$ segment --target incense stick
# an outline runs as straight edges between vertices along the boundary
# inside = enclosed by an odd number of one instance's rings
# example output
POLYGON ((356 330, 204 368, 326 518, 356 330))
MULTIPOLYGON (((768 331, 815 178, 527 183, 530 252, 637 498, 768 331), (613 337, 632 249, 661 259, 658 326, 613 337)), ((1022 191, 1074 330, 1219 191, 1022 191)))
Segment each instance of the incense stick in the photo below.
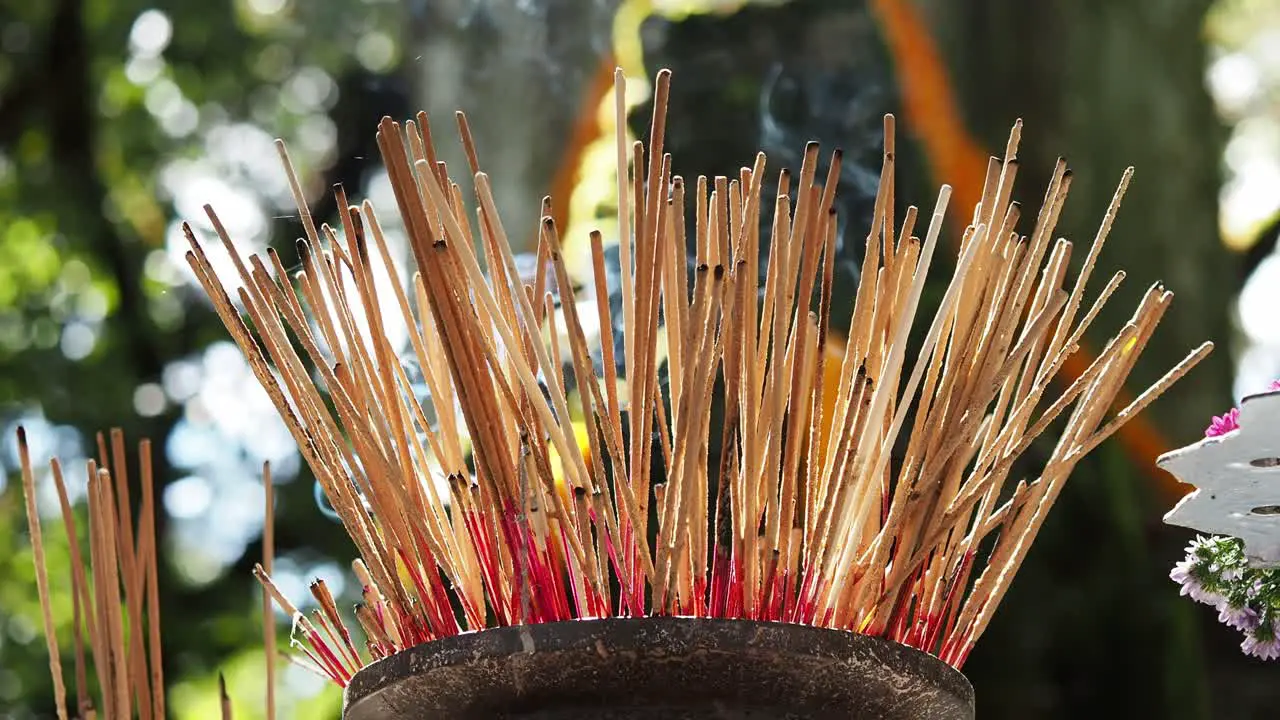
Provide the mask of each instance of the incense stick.
MULTIPOLYGON (((262 616, 264 640, 264 657, 266 669, 266 715, 269 720, 274 720, 276 688, 275 683, 276 647, 276 629, 274 611, 270 595, 264 589, 262 595, 262 616)), ((275 552, 274 543, 274 521, 275 507, 273 482, 269 463, 263 463, 262 482, 264 490, 264 520, 262 538, 262 565, 268 576, 272 573, 275 552)))
MULTIPOLYGON (((1070 170, 1058 163, 1030 238, 1016 233, 1021 208, 1011 201, 1022 124, 1015 124, 1002 159, 994 158, 941 305, 921 308, 949 199, 949 187, 941 190, 923 239, 915 236, 916 207, 896 219, 894 124, 887 116, 884 164, 838 387, 822 386, 839 152, 819 185, 817 144, 807 145, 799 174, 783 173, 773 202, 760 197, 765 157, 733 178, 698 178, 691 194, 662 149, 669 73, 658 74, 649 147, 617 137, 624 375, 615 372, 602 237, 590 236, 596 312, 603 330, 596 361, 582 331, 553 220, 542 219, 536 278, 523 286, 464 117, 458 120, 477 195, 478 237, 434 152, 430 135, 385 119, 378 134, 414 259, 416 307, 396 301, 434 396, 456 398, 466 423, 425 428, 430 454, 404 419, 424 416, 419 402, 396 380, 359 227, 348 220, 325 249, 308 233, 293 301, 290 277, 257 278, 271 293, 240 293, 257 338, 239 321, 194 234, 188 260, 296 437, 318 451, 306 453, 352 537, 386 540, 359 543, 376 606, 356 611, 379 657, 414 642, 481 627, 474 612, 458 623, 431 619, 451 614, 448 597, 495 608, 500 623, 653 613, 779 620, 873 632, 962 662, 1079 457, 1134 415, 1105 416, 1169 298, 1150 294, 1117 346, 1061 396, 1046 403, 1051 380, 1123 278, 1117 273, 1082 318, 1076 316, 1131 172, 1126 172, 1080 272, 1066 288, 1070 243, 1048 243, 1070 183, 1070 170), (1064 412, 1068 426, 1039 479, 1017 485, 1013 498, 1000 505, 1011 463, 1064 412), (270 329, 283 317, 298 331, 304 305, 315 314, 329 353, 303 338, 305 354, 270 329), (756 304, 756 217, 768 201, 775 210, 761 303, 756 304), (707 455, 713 389, 718 382, 730 392, 720 457, 707 455), (459 477, 449 498, 427 497, 420 477, 459 477), (976 544, 997 529, 1000 537, 986 567, 974 565, 976 544), (568 421, 577 410, 588 431, 583 448, 569 442, 568 421), (339 454, 381 471, 354 475, 328 459, 339 454), (931 310, 924 343, 912 359, 906 348, 931 310), (476 470, 470 482, 456 450, 469 442, 476 470), (304 382, 305 357, 321 369, 321 386, 304 382), (907 456, 899 467, 889 461, 906 428, 907 456), (692 286, 684 270, 686 241, 695 248, 692 286), (361 306, 341 300, 347 286, 361 289, 361 306), (825 393, 837 393, 833 416, 820 413, 825 393), (341 400, 331 415, 319 400, 324 391, 341 400), (696 213, 692 228, 682 222, 689 193, 696 213), (396 512, 412 496, 421 515, 396 512), (432 588, 442 572, 458 590, 432 588), (570 408, 570 377, 580 400, 570 408), (660 367, 670 386, 659 395, 660 367)), ((340 684, 355 666, 334 613, 322 614, 311 652, 340 684)), ((368 202, 349 216, 373 227, 385 273, 392 262, 368 202)), ((1139 398, 1143 406, 1171 384, 1164 380, 1139 398)), ((1204 356, 1207 346, 1189 356, 1170 380, 1204 356)), ((236 259, 247 288, 255 280, 236 259)))
POLYGON ((49 666, 54 685, 56 707, 59 720, 66 720, 68 716, 66 704, 66 691, 63 677, 58 643, 55 632, 42 534, 36 499, 35 483, 25 429, 19 428, 17 432, 25 506, 36 571, 37 589, 40 601, 47 649, 49 654, 49 666))
POLYGON ((224 720, 232 720, 233 716, 231 701, 228 694, 224 675, 220 672, 218 675, 218 692, 220 712, 220 717, 224 720))

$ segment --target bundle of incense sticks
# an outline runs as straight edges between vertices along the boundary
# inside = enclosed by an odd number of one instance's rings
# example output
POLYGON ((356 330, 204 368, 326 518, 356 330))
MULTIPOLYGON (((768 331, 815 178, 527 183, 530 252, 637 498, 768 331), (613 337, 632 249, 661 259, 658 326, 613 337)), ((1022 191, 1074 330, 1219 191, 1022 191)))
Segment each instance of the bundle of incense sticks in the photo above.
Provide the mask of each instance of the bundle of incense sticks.
MULTIPOLYGON (((136 529, 130 493, 128 454, 123 433, 116 429, 110 433, 110 442, 100 433, 97 438, 98 459, 86 462, 88 528, 78 528, 60 462, 54 458, 48 466, 57 492, 71 560, 70 587, 72 596, 76 717, 91 720, 101 712, 104 718, 136 718, 160 720, 166 717, 160 634, 155 513, 149 441, 139 443, 137 465, 141 497, 136 529), (92 699, 87 669, 91 664, 101 698, 92 699), (86 562, 81 545, 82 531, 86 530, 89 555, 86 562)), ((66 720, 69 715, 40 520, 37 510, 35 478, 25 431, 18 429, 18 449, 43 622, 59 720, 66 720)))
MULTIPOLYGON (((255 573, 277 605, 294 617, 308 665, 343 686, 363 665, 418 643, 493 626, 649 614, 783 621, 881 635, 961 665, 985 628, 1075 464, 1212 350, 1206 342, 1115 415, 1109 410, 1172 298, 1155 285, 1086 371, 1055 395, 1057 373, 1125 275, 1117 272, 1084 310, 1085 289, 1131 174, 1127 171, 1075 279, 1066 281, 1072 243, 1051 238, 1072 177, 1059 161, 1030 235, 1019 234, 1020 207, 1011 201, 1020 125, 1013 127, 1003 161, 991 158, 982 200, 963 234, 944 295, 930 320, 916 323, 925 282, 939 245, 950 189, 943 186, 921 240, 915 206, 895 220, 893 121, 886 117, 884 165, 846 346, 835 385, 824 383, 835 241, 834 197, 841 153, 820 181, 817 144, 807 146, 798 176, 782 169, 777 196, 761 199, 765 156, 733 177, 700 178, 688 189, 662 148, 670 73, 659 72, 648 146, 627 143, 621 71, 615 75, 623 353, 615 359, 602 236, 590 234, 599 348, 589 343, 550 213, 540 227, 536 277, 522 280, 463 114, 457 120, 478 195, 474 215, 437 156, 425 114, 402 125, 385 118, 377 133, 415 265, 406 291, 371 203, 352 205, 336 187, 342 227, 315 226, 283 144, 278 146, 302 216, 301 270, 291 275, 274 252, 243 259, 211 207, 207 213, 239 276, 219 277, 190 227, 188 262, 291 432, 361 556, 352 564, 364 592, 354 614, 367 639, 357 643, 323 581, 311 585, 318 609, 306 617, 279 592, 262 566, 255 573), (1060 435, 1038 477, 1008 485, 1013 464, 1052 424, 1060 435), (388 322, 403 323, 435 407, 424 407, 390 338, 388 322), (710 453, 713 400, 719 386, 723 409, 719 454, 710 453), (761 239, 759 217, 773 211, 771 238, 761 239), (770 248, 760 293, 761 240, 770 248), (582 443, 570 425, 574 416, 587 427, 582 443), (693 273, 687 273, 687 246, 696 248, 693 273), (691 190, 695 226, 684 220, 691 190)), ((125 644, 119 608, 140 619, 146 589, 153 673, 158 671, 152 502, 144 479, 144 531, 133 549, 123 465, 113 473, 89 470, 95 583, 76 580, 76 611, 86 617, 110 708, 128 710, 130 693, 148 698, 140 620, 125 644)))
MULTIPOLYGON (((150 440, 141 440, 137 452, 140 495, 137 534, 135 541, 126 443, 122 429, 110 431, 110 445, 100 432, 97 437, 98 459, 86 461, 89 558, 85 559, 61 462, 55 457, 48 464, 58 497, 71 564, 69 582, 73 611, 74 663, 77 701, 75 711, 69 715, 41 523, 37 510, 36 480, 25 429, 18 428, 17 443, 44 630, 55 694, 55 710, 59 719, 93 720, 100 713, 106 718, 165 719, 165 690, 162 660, 154 494, 150 440), (90 697, 87 668, 92 666, 102 696, 100 703, 90 697)), ((275 623, 269 594, 263 593, 263 626, 266 655, 266 717, 275 718, 275 623)), ((269 465, 264 465, 265 511, 262 566, 270 570, 274 556, 274 497, 269 465)), ((219 703, 223 720, 231 720, 231 705, 224 678, 219 674, 219 703)))

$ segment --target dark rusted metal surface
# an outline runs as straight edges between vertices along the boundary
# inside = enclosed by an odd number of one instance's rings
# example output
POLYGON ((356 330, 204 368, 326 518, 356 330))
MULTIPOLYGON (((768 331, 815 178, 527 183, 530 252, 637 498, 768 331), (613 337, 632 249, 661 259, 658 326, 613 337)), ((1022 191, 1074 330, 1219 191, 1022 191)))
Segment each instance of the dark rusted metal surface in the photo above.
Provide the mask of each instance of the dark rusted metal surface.
POLYGON ((533 720, 611 719, 615 720, 800 719, 971 720, 974 716, 972 688, 961 673, 928 654, 882 639, 805 626, 744 621, 679 618, 646 618, 577 621, 487 630, 420 645, 369 666, 354 677, 345 695, 344 720, 496 719, 513 718, 533 720))

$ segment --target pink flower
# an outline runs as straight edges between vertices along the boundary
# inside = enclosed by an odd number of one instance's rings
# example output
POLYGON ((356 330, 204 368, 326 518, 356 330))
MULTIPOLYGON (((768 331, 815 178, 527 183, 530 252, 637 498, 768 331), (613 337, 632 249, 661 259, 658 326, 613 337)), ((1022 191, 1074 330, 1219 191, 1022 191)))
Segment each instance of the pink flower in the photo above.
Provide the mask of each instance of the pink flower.
POLYGON ((1215 416, 1209 426, 1205 431, 1205 437, 1217 437, 1238 429, 1238 425, 1239 409, 1233 408, 1228 412, 1221 416, 1215 416))
MULTIPOLYGON (((1238 429, 1239 409, 1233 408, 1228 412, 1221 416, 1217 416, 1213 417, 1211 424, 1205 431, 1205 437, 1217 437, 1238 429)), ((1280 379, 1270 383, 1266 392, 1273 392, 1280 391, 1280 379)))

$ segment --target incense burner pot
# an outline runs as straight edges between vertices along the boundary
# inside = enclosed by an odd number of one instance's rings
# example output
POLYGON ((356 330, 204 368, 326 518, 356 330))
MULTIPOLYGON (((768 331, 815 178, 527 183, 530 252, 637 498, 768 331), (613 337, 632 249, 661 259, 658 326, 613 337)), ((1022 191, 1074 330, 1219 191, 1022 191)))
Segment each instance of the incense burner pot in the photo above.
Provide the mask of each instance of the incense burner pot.
POLYGON ((800 719, 971 720, 974 716, 974 692, 963 674, 931 655, 884 639, 807 626, 737 620, 657 617, 572 621, 492 629, 428 642, 372 664, 355 675, 345 692, 343 720, 375 720, 515 718, 549 720, 601 720, 800 719))

